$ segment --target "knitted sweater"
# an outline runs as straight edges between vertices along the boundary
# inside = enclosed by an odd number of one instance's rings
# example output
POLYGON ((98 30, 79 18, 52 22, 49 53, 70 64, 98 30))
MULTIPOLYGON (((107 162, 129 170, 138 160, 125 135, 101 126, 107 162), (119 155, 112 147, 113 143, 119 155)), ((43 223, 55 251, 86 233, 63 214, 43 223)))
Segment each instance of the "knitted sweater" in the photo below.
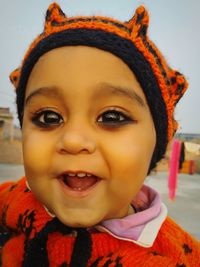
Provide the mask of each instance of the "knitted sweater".
POLYGON ((50 216, 43 207, 36 199, 32 193, 26 186, 26 179, 22 178, 21 180, 15 183, 6 183, 0 186, 0 243, 2 247, 1 254, 3 267, 37 267, 61 267, 74 266, 79 267, 83 266, 98 267, 133 267, 152 267, 166 266, 171 267, 200 267, 200 244, 185 232, 174 222, 168 217, 162 225, 156 239, 151 247, 145 248, 131 242, 117 239, 107 233, 95 232, 87 233, 82 229, 76 231, 61 224, 57 219, 50 216), (87 262, 85 265, 79 262, 87 262), (84 258, 87 253, 88 259, 84 258))

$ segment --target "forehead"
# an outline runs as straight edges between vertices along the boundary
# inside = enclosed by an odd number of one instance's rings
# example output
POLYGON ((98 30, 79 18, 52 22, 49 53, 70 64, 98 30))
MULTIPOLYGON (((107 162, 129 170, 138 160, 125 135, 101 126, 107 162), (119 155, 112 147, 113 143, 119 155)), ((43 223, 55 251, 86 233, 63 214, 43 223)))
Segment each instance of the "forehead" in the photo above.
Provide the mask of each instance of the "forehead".
MULTIPOLYGON (((138 95, 138 99, 141 98, 145 102, 145 97, 141 88, 134 75, 127 65, 118 57, 106 51, 91 47, 83 46, 65 46, 67 47, 57 48, 52 50, 41 57, 35 65, 28 80, 26 92, 26 96, 41 88, 52 88, 57 88, 66 92, 72 93, 78 90, 80 94, 90 93, 90 88, 94 93, 94 89, 99 87, 103 88, 107 84, 111 85, 110 91, 114 92, 116 88, 124 89, 132 95, 135 91, 135 96, 138 95)), ((122 89, 121 91, 122 95, 123 95, 122 89)))
POLYGON ((96 48, 84 46, 67 46, 65 47, 57 48, 50 51, 41 56, 38 61, 35 65, 33 69, 29 78, 28 85, 29 86, 32 80, 41 82, 46 79, 52 80, 59 76, 59 79, 64 74, 67 79, 76 77, 77 78, 73 81, 76 82, 82 78, 88 79, 91 83, 94 79, 115 79, 120 82, 121 81, 133 81, 135 77, 129 68, 121 59, 114 55, 106 51, 101 50, 96 48))

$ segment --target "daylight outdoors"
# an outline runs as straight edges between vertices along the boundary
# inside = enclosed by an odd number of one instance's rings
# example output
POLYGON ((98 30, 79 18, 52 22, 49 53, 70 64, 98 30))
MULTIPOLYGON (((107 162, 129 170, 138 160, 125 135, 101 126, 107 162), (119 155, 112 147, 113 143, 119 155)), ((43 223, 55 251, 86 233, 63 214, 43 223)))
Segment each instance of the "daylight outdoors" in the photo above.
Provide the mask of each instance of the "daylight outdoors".
MULTIPOLYGON (((200 1, 196 0, 162 0, 156 1, 142 0, 119 0, 115 1, 107 0, 59 0, 58 2, 66 14, 73 16, 82 14, 87 15, 92 15, 97 14, 111 16, 124 21, 128 20, 132 15, 137 6, 144 4, 150 13, 150 23, 149 34, 151 38, 158 46, 165 56, 170 65, 180 70, 186 77, 189 83, 188 89, 176 110, 175 116, 179 124, 179 128, 171 143, 168 146, 167 152, 165 156, 150 175, 146 179, 145 183, 153 187, 160 192, 163 201, 166 205, 168 209, 168 214, 178 222, 188 232, 200 240, 200 135, 200 105, 199 70, 200 54, 199 49, 200 37, 198 28, 200 27, 199 13, 200 7, 200 1), (177 183, 175 187, 175 196, 172 200, 169 195, 169 188, 168 183, 170 175, 170 169, 173 163, 173 150, 174 140, 178 140, 180 145, 179 149, 178 164, 177 183)), ((37 0, 4 1, 0 0, 1 11, 0 22, 1 26, 0 31, 1 35, 0 50, 0 159, 0 183, 11 180, 19 180, 24 174, 22 148, 22 139, 20 127, 16 113, 15 98, 15 92, 9 80, 9 73, 19 65, 28 46, 35 36, 42 31, 42 22, 46 9, 51 2, 48 0, 41 1, 37 0)))

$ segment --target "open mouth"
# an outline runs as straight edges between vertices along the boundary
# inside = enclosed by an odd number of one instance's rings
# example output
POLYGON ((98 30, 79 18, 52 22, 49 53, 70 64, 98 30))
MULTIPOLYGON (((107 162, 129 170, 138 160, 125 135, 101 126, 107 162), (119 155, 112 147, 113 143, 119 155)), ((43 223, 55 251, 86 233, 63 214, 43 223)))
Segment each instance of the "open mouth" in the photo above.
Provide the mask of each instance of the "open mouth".
POLYGON ((88 173, 78 172, 80 173, 65 173, 61 175, 61 179, 64 184, 71 190, 80 192, 88 190, 95 186, 100 179, 96 176, 88 173))

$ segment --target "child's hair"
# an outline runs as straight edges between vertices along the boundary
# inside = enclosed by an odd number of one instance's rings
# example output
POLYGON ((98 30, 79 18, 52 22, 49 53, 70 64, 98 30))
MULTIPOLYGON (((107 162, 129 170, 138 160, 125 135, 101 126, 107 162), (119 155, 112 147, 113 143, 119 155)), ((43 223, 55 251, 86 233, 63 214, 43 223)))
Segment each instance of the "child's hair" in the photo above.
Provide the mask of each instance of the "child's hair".
POLYGON ((67 17, 56 3, 52 3, 47 10, 44 30, 33 42, 26 53, 21 66, 11 74, 10 79, 16 88, 18 117, 22 127, 23 114, 26 85, 30 74, 37 60, 45 53, 51 50, 59 47, 73 45, 73 46, 82 45, 94 47, 110 52, 123 60, 129 67, 135 75, 142 88, 149 106, 154 123, 156 132, 156 144, 149 170, 150 171, 154 168, 157 162, 162 158, 166 151, 167 144, 172 138, 177 129, 177 123, 174 119, 173 115, 175 106, 186 90, 188 85, 183 75, 177 71, 170 68, 162 55, 153 42, 148 39, 147 32, 149 21, 149 17, 145 8, 141 6, 137 9, 134 16, 128 22, 121 22, 111 18, 98 16, 72 17, 67 17))

